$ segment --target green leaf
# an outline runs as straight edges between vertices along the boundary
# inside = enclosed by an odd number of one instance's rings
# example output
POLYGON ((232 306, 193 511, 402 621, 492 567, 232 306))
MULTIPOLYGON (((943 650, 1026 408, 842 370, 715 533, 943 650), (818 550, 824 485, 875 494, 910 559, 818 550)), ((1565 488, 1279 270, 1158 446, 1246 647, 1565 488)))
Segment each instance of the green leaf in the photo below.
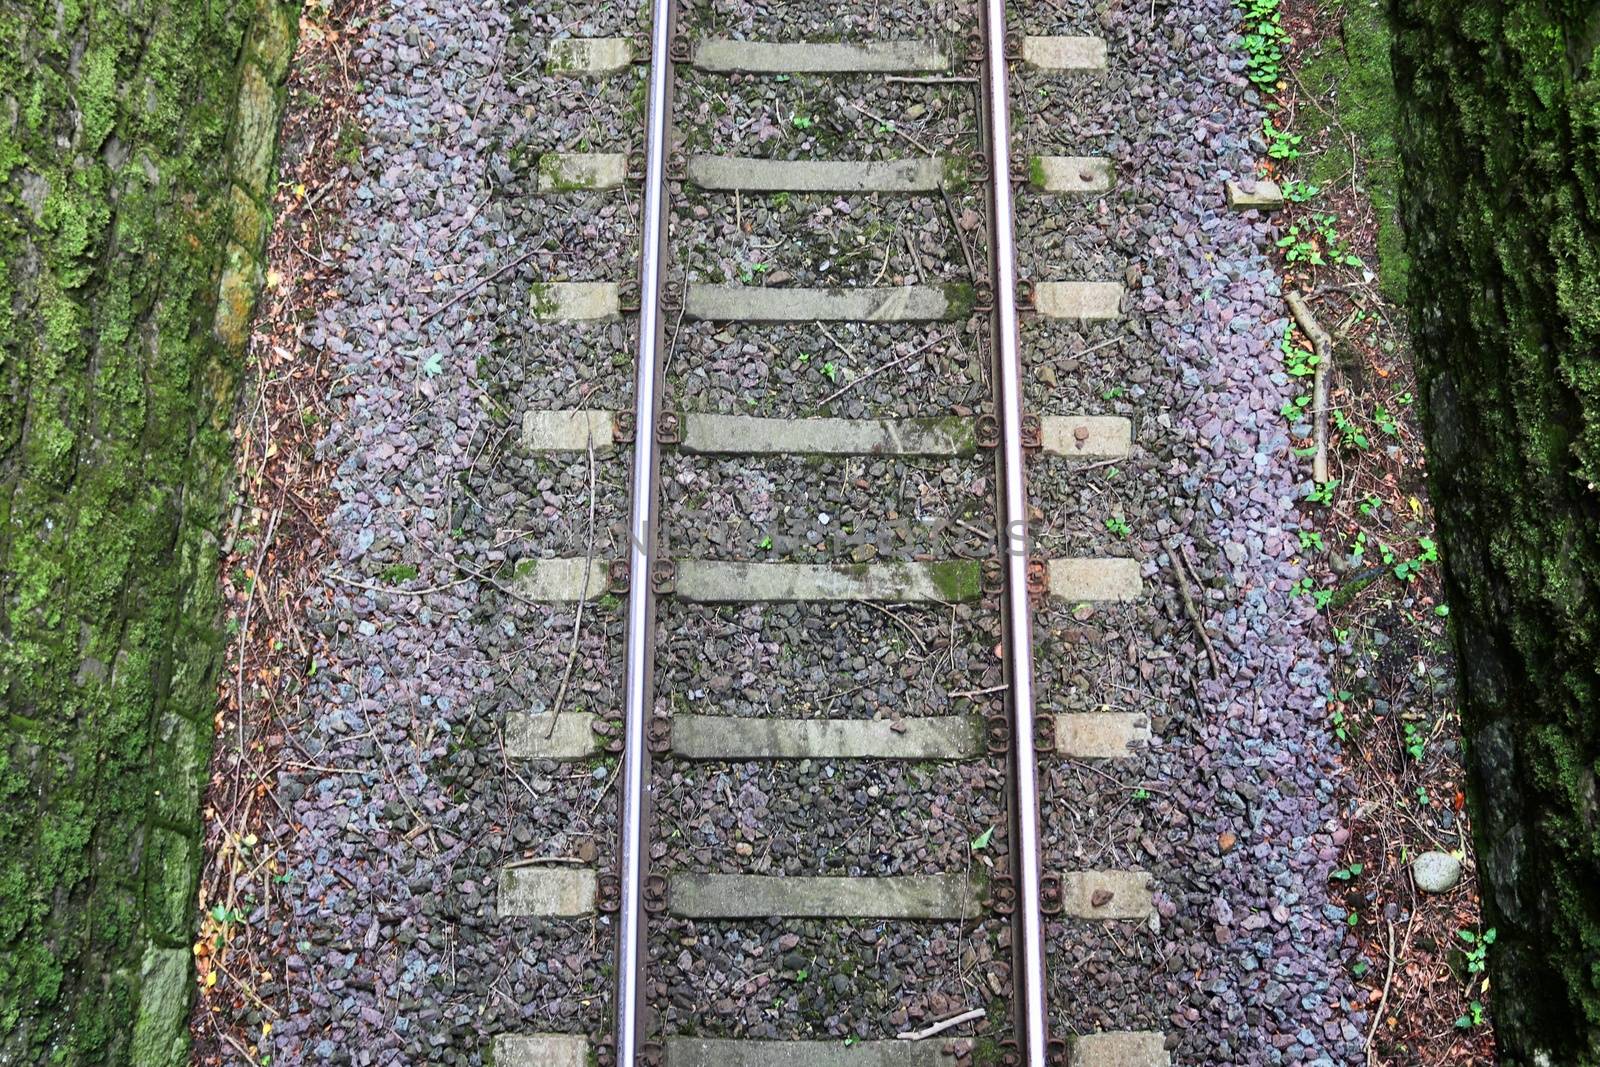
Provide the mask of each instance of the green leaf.
POLYGON ((995 826, 991 826, 971 841, 971 847, 973 851, 979 851, 988 847, 993 837, 995 830, 995 826))

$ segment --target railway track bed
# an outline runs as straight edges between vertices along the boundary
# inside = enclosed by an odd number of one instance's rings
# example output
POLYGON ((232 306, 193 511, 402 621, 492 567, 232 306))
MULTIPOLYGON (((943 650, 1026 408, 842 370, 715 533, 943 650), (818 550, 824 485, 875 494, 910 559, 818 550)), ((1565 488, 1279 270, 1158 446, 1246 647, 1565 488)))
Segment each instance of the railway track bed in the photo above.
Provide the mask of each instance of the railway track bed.
MULTIPOLYGON (((998 5, 939 5, 924 23, 884 18, 874 5, 795 5, 768 28, 712 6, 638 29, 606 11, 571 34, 534 19, 498 28, 523 52, 499 56, 501 142, 466 154, 488 195, 465 229, 486 279, 471 300, 397 312, 399 341, 435 327, 471 353, 471 373, 448 388, 418 360, 409 399, 362 385, 394 424, 426 426, 409 451, 374 458, 371 426, 349 471, 350 514, 387 510, 415 477, 404 520, 348 557, 385 566, 417 540, 445 543, 412 588, 346 588, 328 611, 334 639, 391 640, 386 669, 349 670, 289 800, 315 827, 293 925, 309 936, 292 980, 333 1005, 334 1022, 291 1024, 280 1040, 318 1058, 361 1057, 328 1035, 365 1033, 397 1006, 408 1022, 383 1055, 454 1062, 883 1065, 965 1062, 1147 1067, 1195 1061, 1196 980, 1230 991, 1252 983, 1183 940, 1235 926, 1206 895, 1217 883, 1216 818, 1189 826, 1178 746, 1206 748, 1206 715, 1240 716, 1228 689, 1172 679, 1198 662, 1169 586, 1169 542, 1222 506, 1172 458, 1203 418, 1171 406, 1201 378, 1167 357, 1191 307, 1172 292, 1170 259, 1124 219, 1163 210, 1133 178, 1130 138, 1094 100, 1137 55, 1121 13, 1081 26, 1024 5, 1005 36, 998 5), (331 955, 386 952, 381 993, 344 995, 353 969, 331 955), (359 877, 315 872, 318 857, 361 855, 376 833, 384 856, 359 877), (386 888, 398 899, 352 930, 348 911, 386 888), (839 40, 801 40, 821 19, 838 17, 839 40), (1187 501, 1174 511, 1156 497, 1175 479, 1187 501), (364 828, 331 810, 373 804, 364 828)), ((1260 794, 1255 766, 1228 753, 1201 766, 1260 794)), ((1269 828, 1314 836, 1326 798, 1269 828)), ((1244 894, 1270 917, 1288 892, 1283 878, 1244 894)), ((1183 217, 1175 246, 1196 248, 1207 228, 1183 217)))

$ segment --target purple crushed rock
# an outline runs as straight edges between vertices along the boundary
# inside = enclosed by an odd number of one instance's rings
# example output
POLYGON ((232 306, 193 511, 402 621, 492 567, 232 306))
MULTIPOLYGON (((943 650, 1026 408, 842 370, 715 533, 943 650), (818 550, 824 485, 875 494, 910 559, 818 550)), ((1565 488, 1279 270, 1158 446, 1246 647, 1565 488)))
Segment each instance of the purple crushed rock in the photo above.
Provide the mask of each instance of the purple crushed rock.
POLYGON ((1155 876, 1159 917, 1153 924, 1052 923, 1052 1007, 1060 1030, 1163 1029, 1177 1064, 1360 1064, 1365 1021, 1346 971, 1357 949, 1326 889, 1338 852, 1340 763, 1326 724, 1325 633, 1309 600, 1290 593, 1299 576, 1296 501, 1306 486, 1278 408, 1296 393, 1276 347, 1285 319, 1275 270, 1265 255, 1277 235, 1269 221, 1228 212, 1222 182, 1253 171, 1264 114, 1244 75, 1229 0, 1189 0, 1175 6, 1111 5, 1099 16, 1036 3, 1024 5, 1023 32, 1102 35, 1110 46, 1110 72, 1105 78, 1076 80, 1023 73, 1014 78, 1019 137, 1025 151, 1111 157, 1117 180, 1109 196, 1078 203, 1024 193, 1019 206, 1019 255, 1024 274, 1037 278, 1118 279, 1131 284, 1126 320, 1085 329, 1039 323, 1026 330, 1030 406, 1044 411, 1126 415, 1136 421, 1136 453, 1126 463, 1081 470, 1059 460, 1036 461, 1030 482, 1046 550, 1128 555, 1143 559, 1147 604, 1096 607, 1052 606, 1036 618, 1042 695, 1046 710, 1139 710, 1150 715, 1156 738, 1146 756, 1117 765, 1057 763, 1043 776, 1047 868, 1135 866, 1155 876), (1185 549, 1224 675, 1214 680, 1180 605, 1164 541, 1175 538, 1185 549), (1129 524, 1124 537, 1106 527, 1111 515, 1129 524))
MULTIPOLYGON (((630 75, 604 83, 544 79, 539 41, 552 34, 619 32, 626 27, 588 21, 582 3, 508 15, 499 0, 391 1, 351 56, 364 72, 364 147, 342 233, 323 253, 344 265, 339 291, 318 311, 309 342, 337 364, 339 414, 322 447, 338 463, 328 536, 337 553, 323 581, 316 678, 288 735, 275 798, 284 815, 281 862, 290 910, 266 917, 287 971, 272 1038, 274 1062, 481 1064, 497 1032, 602 1032, 610 1025, 605 923, 501 918, 494 907, 497 871, 517 860, 604 863, 615 846, 613 761, 508 764, 502 743, 509 713, 549 711, 569 659, 573 608, 524 604, 505 594, 500 580, 521 555, 613 554, 628 481, 625 456, 596 457, 597 513, 589 528, 589 458, 529 459, 514 448, 518 413, 526 407, 610 406, 626 396, 631 328, 622 324, 563 330, 529 321, 529 285, 540 279, 627 277, 637 256, 630 204, 615 196, 530 197, 529 175, 540 150, 579 143, 628 144, 630 75), (430 318, 475 282, 481 286, 430 318)), ((564 707, 608 710, 616 704, 622 635, 614 614, 595 604, 585 615, 564 707)))

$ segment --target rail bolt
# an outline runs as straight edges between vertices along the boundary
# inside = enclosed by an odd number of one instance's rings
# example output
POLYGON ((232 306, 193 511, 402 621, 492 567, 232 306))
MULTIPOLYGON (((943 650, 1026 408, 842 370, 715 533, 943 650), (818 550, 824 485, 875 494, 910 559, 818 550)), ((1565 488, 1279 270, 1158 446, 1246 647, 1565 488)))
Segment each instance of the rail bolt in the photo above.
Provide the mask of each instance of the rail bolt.
POLYGON ((614 914, 620 910, 621 900, 621 881, 620 876, 614 873, 606 872, 599 875, 597 879, 597 909, 603 913, 614 914))
POLYGON ((612 421, 613 437, 618 443, 627 444, 633 443, 635 436, 635 414, 631 411, 618 411, 613 414, 612 421))
POLYGON ((656 439, 659 444, 666 445, 675 445, 681 441, 681 422, 677 413, 670 411, 661 411, 658 416, 656 431, 656 439))
POLYGON ((1022 415, 1020 430, 1021 444, 1025 449, 1034 450, 1041 449, 1043 444, 1042 435, 1042 420, 1038 414, 1026 414, 1022 415))
POLYGON ((626 166, 626 177, 631 182, 643 183, 646 179, 646 154, 642 151, 635 150, 628 152, 626 166))
POLYGON ((1043 913, 1049 915, 1057 915, 1062 912, 1064 905, 1064 887, 1061 877, 1056 874, 1041 874, 1040 879, 1040 908, 1043 913))
POLYGON ((1048 586, 1047 568, 1043 560, 1030 559, 1027 565, 1026 574, 1027 590, 1030 595, 1042 596, 1047 592, 1048 586))
POLYGON ((672 593, 675 588, 675 565, 671 560, 659 559, 653 563, 651 578, 653 592, 659 595, 666 595, 672 593))
POLYGON ((666 164, 666 177, 670 180, 676 182, 685 182, 688 178, 687 158, 681 151, 674 151, 668 157, 666 164))
POLYGON ((627 592, 630 584, 630 568, 627 560, 618 559, 610 561, 608 568, 609 591, 615 593, 627 592))
POLYGON ((641 294, 637 280, 629 279, 618 284, 618 294, 619 310, 626 312, 636 312, 640 310, 641 294))
POLYGON ((1014 884, 1009 875, 993 875, 990 880, 989 886, 990 892, 990 905, 996 913, 1003 916, 1010 915, 1013 911, 1015 906, 1016 892, 1014 884))
POLYGON ((986 413, 978 416, 975 425, 975 438, 977 445, 981 448, 990 449, 998 447, 1000 440, 1000 431, 998 419, 992 414, 986 413))
POLYGON ((979 279, 973 283, 973 299, 972 310, 977 313, 986 314, 993 311, 994 304, 994 293, 992 281, 986 279, 979 279))
POLYGON ((1047 755, 1055 752, 1055 729, 1052 717, 1047 714, 1037 715, 1034 721, 1034 747, 1036 754, 1047 755))
POLYGON ((981 569, 981 580, 983 591, 992 594, 1002 592, 1004 585, 1001 565, 999 560, 990 559, 983 561, 981 569))
POLYGON ((975 28, 968 31, 966 42, 966 62, 970 64, 983 64, 985 55, 984 39, 980 30, 975 28))
POLYGON ((1009 752, 1010 744, 1010 722, 1004 713, 1000 713, 985 718, 985 739, 988 752, 992 755, 1003 755, 1009 752))
POLYGON ((649 874, 644 879, 642 889, 642 898, 646 911, 652 914, 660 914, 666 911, 668 903, 669 884, 667 878, 660 874, 649 874))
POLYGON ((671 720, 664 717, 657 717, 649 720, 646 730, 646 740, 649 751, 656 755, 665 755, 671 751, 671 720))
POLYGON ((676 63, 689 63, 692 59, 692 48, 690 40, 686 33, 675 32, 671 40, 669 52, 671 60, 676 63))
POLYGON ((1018 279, 1015 284, 1015 291, 1016 305, 1019 311, 1025 311, 1034 309, 1034 287, 1031 281, 1024 279, 1018 279))

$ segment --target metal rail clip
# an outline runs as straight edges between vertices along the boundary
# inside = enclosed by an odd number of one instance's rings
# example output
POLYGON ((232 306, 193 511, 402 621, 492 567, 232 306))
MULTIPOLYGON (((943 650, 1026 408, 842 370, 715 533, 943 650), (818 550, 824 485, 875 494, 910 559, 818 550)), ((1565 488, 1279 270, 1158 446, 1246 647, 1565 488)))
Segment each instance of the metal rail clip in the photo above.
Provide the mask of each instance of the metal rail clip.
POLYGON ((1055 731, 1053 719, 1049 714, 1036 714, 1034 721, 1034 747, 1036 754, 1043 755, 1053 754, 1055 750, 1055 731))
POLYGON ((1046 873, 1040 875, 1040 911, 1048 915, 1057 915, 1062 913, 1064 907, 1065 893, 1063 880, 1059 875, 1046 873))
POLYGON ((1042 420, 1038 414, 1029 414, 1025 413, 1022 417, 1020 427, 1020 439, 1022 447, 1029 451, 1037 451, 1043 448, 1042 431, 1042 420))
POLYGON ((671 751, 671 719, 664 717, 655 717, 650 719, 646 731, 647 746, 650 752, 655 755, 665 755, 671 751))
POLYGON ((993 413, 986 413, 978 416, 975 425, 975 440, 978 447, 986 449, 998 448, 1000 441, 1000 428, 998 418, 993 413))
POLYGON ((658 595, 668 595, 675 591, 675 576, 676 570, 673 561, 665 559, 658 559, 652 565, 651 583, 653 592, 658 595))
POLYGON ((985 717, 985 741, 987 750, 991 755, 1000 756, 1009 754, 1011 742, 1011 725, 1007 715, 1002 711, 985 717))
POLYGON ((681 422, 677 413, 670 411, 663 411, 658 414, 656 430, 656 441, 662 445, 677 445, 681 440, 681 422))
POLYGON ((652 914, 663 914, 668 907, 669 883, 664 875, 653 873, 644 878, 642 886, 642 898, 646 911, 652 914))
POLYGON ((622 893, 620 876, 611 872, 600 873, 597 879, 597 907, 600 912, 607 914, 615 914, 620 910, 622 893))
POLYGON ((989 883, 989 904, 996 914, 1008 917, 1014 911, 1016 900, 1016 888, 1013 880, 1009 874, 996 874, 991 876, 989 883))
POLYGON ((988 314, 992 312, 994 307, 994 292, 992 282, 988 279, 977 279, 973 285, 973 300, 972 309, 975 313, 988 314))

